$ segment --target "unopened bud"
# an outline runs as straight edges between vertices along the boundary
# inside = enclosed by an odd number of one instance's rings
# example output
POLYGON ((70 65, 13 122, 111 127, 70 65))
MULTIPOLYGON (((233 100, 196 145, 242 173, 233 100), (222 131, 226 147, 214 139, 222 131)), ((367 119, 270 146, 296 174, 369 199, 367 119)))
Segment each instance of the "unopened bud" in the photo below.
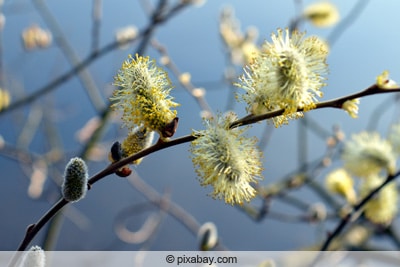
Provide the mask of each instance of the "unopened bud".
POLYGON ((335 5, 332 4, 328 2, 320 2, 312 4, 305 9, 303 13, 304 18, 308 19, 312 24, 318 27, 328 27, 332 26, 338 22, 340 17, 339 13, 335 5))
POLYGON ((27 251, 25 255, 21 266, 24 267, 44 267, 45 265, 45 254, 43 250, 38 246, 32 246, 29 251, 27 251))
POLYGON ((170 63, 171 61, 169 57, 167 56, 162 56, 160 59, 160 64, 165 65, 171 64, 170 63))
POLYGON ((314 222, 318 222, 323 221, 326 219, 327 215, 327 213, 325 205, 321 203, 316 203, 312 205, 311 205, 308 212, 310 216, 310 220, 314 222))
POLYGON ((326 143, 329 148, 332 148, 336 146, 337 145, 337 141, 336 138, 335 138, 331 136, 326 139, 326 143))
POLYGON ((47 47, 51 44, 52 40, 52 36, 50 32, 41 28, 40 27, 36 25, 32 25, 23 31, 22 35, 22 39, 24 46, 26 50, 30 50, 39 48, 43 48, 47 47))
POLYGON ((197 98, 202 97, 204 97, 206 93, 205 89, 203 88, 195 88, 194 90, 193 88, 192 95, 197 98))
POLYGON ((112 163, 116 162, 122 159, 123 156, 122 155, 121 143, 117 141, 116 142, 115 141, 111 147, 108 157, 109 161, 112 163))
POLYGON ((179 80, 181 84, 182 83, 184 85, 188 85, 190 83, 191 79, 191 74, 187 72, 183 73, 179 76, 179 80))
POLYGON ((166 125, 165 126, 163 130, 162 128, 161 135, 163 138, 167 138, 172 137, 175 133, 177 129, 178 125, 179 118, 177 117, 175 117, 171 122, 166 125))
POLYGON ((214 248, 216 245, 218 241, 218 236, 217 229, 214 223, 210 222, 207 222, 201 226, 198 232, 198 238, 199 242, 200 250, 204 251, 208 251, 214 248))
MULTIPOLYGON (((117 142, 114 142, 109 153, 108 157, 110 162, 113 163, 117 162, 123 158, 125 153, 123 151, 122 146, 120 142, 116 141, 117 142)), ((126 177, 130 175, 132 171, 131 170, 128 165, 125 165, 114 172, 114 173, 120 177, 126 177)), ((124 141, 125 143, 127 139, 128 141, 129 135, 128 138, 124 141)))
POLYGON ((87 189, 88 174, 88 170, 85 162, 81 158, 75 157, 70 160, 66 167, 64 175, 64 182, 62 186, 62 194, 65 200, 72 202, 77 202, 85 196, 87 189))
POLYGON ((115 171, 116 172, 114 173, 120 177, 124 178, 128 176, 132 173, 132 171, 129 167, 128 165, 124 165, 124 166, 115 171))
POLYGON ((395 81, 390 79, 389 77, 389 73, 388 71, 384 71, 383 73, 376 78, 376 85, 381 89, 395 89, 399 87, 399 86, 395 81))
POLYGON ((128 45, 130 41, 134 40, 137 36, 138 35, 138 31, 137 27, 133 25, 130 25, 123 28, 119 29, 118 29, 115 35, 116 41, 118 42, 119 46, 120 49, 124 49, 129 47, 128 45))
POLYGON ((2 110, 8 107, 11 101, 11 97, 10 94, 7 90, 1 89, 0 90, 0 110, 2 110))

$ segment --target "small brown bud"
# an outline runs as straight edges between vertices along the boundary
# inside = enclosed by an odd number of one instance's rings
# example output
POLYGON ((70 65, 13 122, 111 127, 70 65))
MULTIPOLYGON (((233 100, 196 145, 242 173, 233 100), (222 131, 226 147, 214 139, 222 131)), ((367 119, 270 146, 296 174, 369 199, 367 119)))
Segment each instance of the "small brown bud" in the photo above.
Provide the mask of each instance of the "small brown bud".
POLYGON ((175 117, 172 121, 165 126, 161 133, 162 137, 167 138, 172 137, 175 133, 177 129, 178 125, 179 118, 177 117, 175 117))

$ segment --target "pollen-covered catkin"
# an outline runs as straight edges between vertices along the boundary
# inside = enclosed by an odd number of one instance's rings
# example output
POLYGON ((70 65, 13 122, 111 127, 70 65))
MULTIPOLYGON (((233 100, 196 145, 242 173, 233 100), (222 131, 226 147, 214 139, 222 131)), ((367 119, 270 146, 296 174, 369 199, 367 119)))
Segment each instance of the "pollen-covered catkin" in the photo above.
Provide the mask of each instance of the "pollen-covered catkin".
POLYGON ((200 178, 201 185, 212 185, 214 189, 211 195, 216 198, 222 199, 227 203, 232 204, 242 204, 244 201, 249 202, 256 194, 256 190, 252 187, 250 183, 256 183, 261 177, 262 168, 261 163, 262 154, 255 145, 257 139, 243 136, 244 128, 229 129, 229 125, 236 117, 233 113, 229 113, 225 118, 220 117, 204 121, 207 129, 193 133, 199 137, 191 143, 192 160, 196 168, 196 171, 200 178))
MULTIPOLYGON (((372 198, 365 204, 364 209, 364 213, 366 218, 372 222, 378 224, 389 225, 395 217, 397 213, 398 197, 398 193, 396 185, 397 184, 392 182, 386 185, 372 198)), ((360 193, 361 197, 364 197, 384 182, 384 178, 377 176, 372 176, 362 182, 360 189, 360 193)))
POLYGON ((328 71, 326 60, 328 52, 328 47, 322 40, 317 37, 313 36, 305 38, 303 33, 296 31, 290 33, 288 29, 278 29, 278 33, 271 36, 272 42, 265 42, 260 53, 256 55, 251 63, 245 67, 244 72, 236 85, 244 89, 247 92, 238 98, 247 103, 247 111, 255 115, 259 115, 272 111, 281 109, 285 110, 283 115, 273 118, 274 123, 276 127, 288 123, 288 119, 301 117, 302 113, 296 112, 299 107, 306 111, 314 108, 317 101, 317 97, 322 97, 322 93, 320 90, 324 85, 325 75, 328 71))
POLYGON ((354 134, 350 140, 346 142, 342 155, 342 158, 344 162, 344 167, 351 173, 359 177, 369 178, 371 175, 375 175, 385 170, 389 174, 394 174, 396 166, 396 157, 389 141, 382 139, 378 133, 374 132, 367 132, 365 131, 357 134, 354 134))
POLYGON ((154 131, 158 132, 161 137, 170 137, 165 135, 165 129, 176 117, 177 111, 172 109, 180 105, 172 101, 173 99, 169 94, 172 88, 167 72, 161 68, 156 66, 155 61, 148 58, 150 57, 142 57, 136 54, 136 58, 129 56, 129 59, 123 63, 121 68, 118 73, 114 78, 114 85, 118 86, 110 100, 113 100, 112 109, 123 111, 122 119, 125 126, 132 130, 136 127, 143 127, 147 128, 149 132, 154 131))

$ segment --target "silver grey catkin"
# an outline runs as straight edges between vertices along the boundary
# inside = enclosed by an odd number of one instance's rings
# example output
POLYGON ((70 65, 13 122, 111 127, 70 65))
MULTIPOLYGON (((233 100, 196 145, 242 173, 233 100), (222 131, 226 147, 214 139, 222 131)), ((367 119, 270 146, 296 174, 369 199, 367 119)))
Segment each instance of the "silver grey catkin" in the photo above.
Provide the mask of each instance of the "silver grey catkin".
POLYGON ((37 246, 33 246, 29 249, 30 250, 24 253, 26 253, 20 266, 21 267, 45 267, 45 254, 41 247, 37 246))
POLYGON ((72 202, 77 202, 85 196, 87 189, 88 173, 88 169, 86 164, 81 158, 75 157, 70 160, 66 167, 64 175, 64 181, 62 185, 62 194, 65 200, 72 202))

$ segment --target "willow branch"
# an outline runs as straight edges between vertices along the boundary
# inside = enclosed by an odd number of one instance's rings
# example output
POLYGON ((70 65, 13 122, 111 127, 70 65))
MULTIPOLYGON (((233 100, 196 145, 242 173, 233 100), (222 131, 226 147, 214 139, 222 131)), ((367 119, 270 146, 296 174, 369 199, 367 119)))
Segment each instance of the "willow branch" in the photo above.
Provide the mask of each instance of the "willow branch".
MULTIPOLYGON (((27 228, 25 236, 18 248, 18 251, 24 251, 31 241, 45 224, 52 218, 69 202, 63 199, 60 199, 51 209, 46 212, 43 216, 37 223, 29 225, 27 228)), ((17 263, 19 259, 19 253, 15 253, 9 264, 10 267, 16 266, 17 263)))
MULTIPOLYGON (((382 94, 387 93, 400 92, 400 87, 391 89, 383 89, 379 87, 375 84, 362 91, 346 96, 331 100, 323 102, 317 103, 315 109, 328 108, 337 108, 341 109, 344 102, 354 99, 376 94, 382 94)), ((234 128, 251 124, 268 119, 279 116, 284 114, 285 109, 278 110, 259 115, 249 115, 232 123, 229 128, 234 128)), ((304 111, 304 108, 298 108, 297 111, 298 112, 304 111)))
MULTIPOLYGON (((109 175, 113 173, 120 168, 140 158, 144 157, 157 151, 181 144, 190 142, 199 137, 191 134, 165 142, 160 141, 152 146, 133 155, 111 164, 101 171, 90 178, 88 182, 88 187, 90 188, 97 182, 109 175)), ((19 247, 18 250, 21 251, 26 249, 30 242, 40 230, 52 217, 69 202, 64 199, 60 199, 38 222, 28 227, 26 234, 19 247)), ((376 84, 360 92, 351 95, 317 104, 316 109, 329 107, 340 108, 345 101, 365 96, 382 93, 399 92, 400 88, 398 88, 387 90, 379 88, 376 84)), ((234 128, 278 116, 283 114, 283 109, 258 116, 247 116, 234 122, 230 126, 230 128, 234 128)), ((357 205, 354 208, 354 212, 362 208, 369 200, 373 195, 400 174, 400 172, 392 176, 388 176, 386 180, 381 186, 374 190, 357 205)), ((321 250, 326 250, 333 238, 338 235, 347 223, 353 213, 351 213, 345 217, 331 236, 327 240, 321 250)), ((15 259, 10 266, 14 266, 18 259, 15 259)), ((302 109, 298 109, 297 111, 302 111, 302 109)))
MULTIPOLYGON (((90 189, 94 184, 109 175, 112 174, 121 167, 147 155, 166 148, 195 140, 194 136, 189 135, 167 142, 159 142, 152 146, 140 152, 115 163, 111 164, 107 167, 98 173, 94 175, 88 180, 88 185, 90 189)), ((69 202, 64 199, 60 199, 43 217, 38 220, 38 222, 28 227, 26 234, 23 240, 18 248, 19 251, 25 250, 29 243, 44 225, 62 208, 69 202)))
POLYGON ((329 246, 335 237, 337 237, 349 222, 354 214, 358 213, 370 199, 389 183, 393 181, 394 179, 400 175, 400 171, 399 171, 393 175, 389 175, 383 183, 378 187, 373 190, 356 205, 340 222, 335 229, 329 236, 321 248, 321 251, 325 251, 328 250, 329 246))
MULTIPOLYGON (((86 159, 91 148, 96 144, 103 134, 105 128, 108 123, 109 116, 111 112, 110 105, 111 104, 107 103, 105 108, 104 102, 101 106, 95 105, 96 106, 101 118, 101 123, 94 133, 90 139, 85 145, 80 153, 80 158, 86 159)), ((61 31, 52 17, 50 13, 45 7, 43 0, 34 0, 39 1, 37 5, 44 14, 42 15, 48 20, 50 25, 53 25, 54 31, 58 32, 61 37, 59 37, 59 43, 61 48, 64 48, 66 55, 69 55, 69 59, 77 61, 75 56, 73 54, 73 50, 69 47, 67 43, 62 36, 61 31)), ((154 18, 149 24, 148 28, 154 29, 151 31, 145 32, 136 52, 136 53, 140 54, 144 53, 145 48, 146 48, 154 30, 159 24, 154 18)), ((161 0, 159 5, 155 11, 153 17, 159 18, 164 12, 166 1, 161 0)), ((100 21, 101 11, 101 3, 99 0, 95 0, 94 9, 97 10, 94 15, 94 22, 97 22, 96 18, 100 21)), ((57 213, 53 220, 49 223, 49 227, 52 228, 52 224, 57 222, 59 220, 54 220, 58 217, 61 218, 62 213, 57 213)), ((93 86, 88 86, 94 83, 86 83, 88 92, 93 91, 93 86)), ((88 75, 86 70, 83 70, 80 76, 87 77, 88 75)), ((92 53, 96 53, 97 49, 97 45, 95 50, 94 48, 92 53)), ((96 37, 92 40, 95 41, 96 37)), ((84 79, 83 82, 86 80, 88 79, 84 79)), ((90 78, 88 81, 90 82, 90 78)))

